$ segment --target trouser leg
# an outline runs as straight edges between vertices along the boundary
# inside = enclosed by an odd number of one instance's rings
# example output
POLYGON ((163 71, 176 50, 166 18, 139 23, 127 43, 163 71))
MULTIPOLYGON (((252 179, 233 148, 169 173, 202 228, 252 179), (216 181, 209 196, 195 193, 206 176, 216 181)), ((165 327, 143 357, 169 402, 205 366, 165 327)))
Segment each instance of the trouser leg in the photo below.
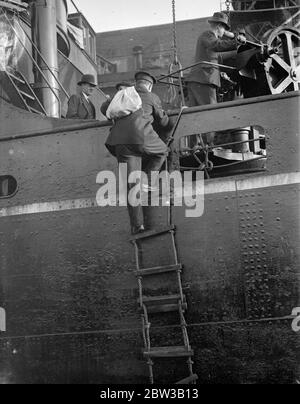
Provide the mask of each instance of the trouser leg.
POLYGON ((146 228, 153 228, 157 223, 154 217, 153 212, 153 208, 149 207, 154 201, 156 206, 156 202, 159 201, 159 192, 154 189, 157 185, 158 179, 157 173, 161 170, 163 165, 166 160, 168 152, 168 149, 165 143, 160 139, 158 135, 154 133, 151 136, 147 137, 144 145, 143 162, 143 171, 147 177, 148 185, 153 188, 145 190, 146 191, 143 196, 146 202, 143 208, 143 212, 145 221, 146 228))
POLYGON ((200 84, 202 93, 203 101, 207 102, 205 103, 208 104, 217 104, 217 89, 215 86, 209 85, 200 84))
POLYGON ((155 187, 156 183, 156 178, 153 173, 158 173, 161 169, 163 165, 166 160, 166 155, 161 155, 163 156, 147 156, 147 160, 145 162, 144 171, 147 177, 149 186, 151 186, 155 187))
POLYGON ((194 82, 189 82, 188 85, 189 102, 189 106, 193 107, 194 106, 199 106, 211 104, 216 104, 217 102, 217 91, 216 93, 217 88, 215 86, 207 84, 203 84, 194 82))
POLYGON ((152 172, 159 172, 161 169, 167 157, 168 151, 166 144, 160 139, 158 135, 153 136, 147 138, 144 145, 143 164, 143 170, 147 176, 148 180, 148 184, 154 186, 156 185, 151 183, 151 176, 152 172))
POLYGON ((198 105, 197 101, 194 95, 193 84, 195 84, 190 82, 187 84, 188 96, 188 103, 189 107, 199 106, 198 105))
MULTIPOLYGON (((210 105, 217 104, 217 87, 208 84, 204 84, 193 82, 188 83, 188 88, 191 99, 192 105, 189 106, 197 106, 210 105)), ((215 132, 210 132, 205 134, 208 145, 213 145, 215 137, 215 132)))
POLYGON ((141 192, 134 194, 132 193, 133 189, 137 186, 137 181, 141 182, 142 158, 141 156, 127 154, 126 148, 117 148, 117 156, 119 164, 122 163, 127 165, 127 178, 124 179, 127 183, 127 206, 131 224, 132 230, 138 229, 142 226, 144 222, 142 208, 141 196, 141 192), (137 172, 137 177, 135 177, 136 183, 129 183, 129 177, 133 172, 137 172), (135 194, 137 198, 132 198, 135 194))
MULTIPOLYGON (((211 85, 199 84, 199 88, 198 90, 201 95, 201 99, 203 103, 202 105, 210 104, 211 105, 217 104, 217 89, 216 87, 211 85)), ((206 134, 207 144, 213 147, 216 134, 215 132, 209 132, 207 133, 206 134)))

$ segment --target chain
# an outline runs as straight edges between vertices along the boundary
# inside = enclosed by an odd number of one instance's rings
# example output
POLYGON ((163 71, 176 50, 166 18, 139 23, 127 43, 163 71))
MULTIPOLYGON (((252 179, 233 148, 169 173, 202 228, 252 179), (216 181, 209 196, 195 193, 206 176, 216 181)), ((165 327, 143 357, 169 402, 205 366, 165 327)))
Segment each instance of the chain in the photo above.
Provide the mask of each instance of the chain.
POLYGON ((230 22, 231 22, 230 19, 230 7, 232 3, 232 1, 230 0, 226 0, 225 3, 226 7, 226 11, 228 16, 229 21, 229 25, 231 25, 230 22))
POLYGON ((178 59, 177 42, 177 35, 176 18, 176 0, 172 0, 172 5, 173 23, 173 43, 174 57, 174 61, 176 65, 178 63, 178 59))
POLYGON ((231 12, 230 11, 231 0, 230 2, 230 0, 226 0, 225 2, 227 13, 231 12))
MULTIPOLYGON (((177 38, 176 15, 176 0, 172 0, 172 4, 173 26, 173 43, 174 59, 172 64, 170 65, 169 69, 169 73, 170 75, 173 71, 174 67, 182 69, 182 67, 179 61, 178 56, 177 38)), ((177 97, 177 93, 174 84, 174 80, 171 76, 168 80, 170 84, 168 93, 168 97, 171 103, 175 101, 177 97)), ((184 93, 183 88, 183 74, 182 70, 179 74, 179 85, 180 97, 180 101, 181 107, 185 105, 184 93)))

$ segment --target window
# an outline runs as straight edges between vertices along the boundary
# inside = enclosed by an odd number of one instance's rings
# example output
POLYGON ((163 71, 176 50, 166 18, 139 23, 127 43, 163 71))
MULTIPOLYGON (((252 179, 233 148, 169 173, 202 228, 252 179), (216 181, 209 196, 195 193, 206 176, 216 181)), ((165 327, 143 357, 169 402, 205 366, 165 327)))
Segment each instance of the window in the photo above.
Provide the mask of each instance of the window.
MULTIPOLYGON (((74 37, 80 38, 79 43, 80 41, 81 46, 91 58, 96 63, 96 34, 91 26, 85 17, 80 13, 76 13, 68 15, 68 23, 77 28, 77 35, 75 29, 75 32, 69 24, 69 29, 71 29, 74 37)), ((78 38, 77 41, 78 43, 78 38)))
POLYGON ((17 189, 17 181, 11 176, 0 176, 0 198, 6 198, 11 197, 16 193, 17 189))
POLYGON ((265 171, 267 161, 266 140, 263 128, 256 126, 231 129, 220 132, 213 132, 202 134, 195 134, 181 137, 179 146, 180 166, 182 171, 191 170, 200 170, 205 172, 206 179, 214 178, 247 173, 261 171, 265 171))
POLYGON ((117 65, 109 61, 103 57, 99 55, 97 55, 97 70, 99 75, 117 73, 117 65))

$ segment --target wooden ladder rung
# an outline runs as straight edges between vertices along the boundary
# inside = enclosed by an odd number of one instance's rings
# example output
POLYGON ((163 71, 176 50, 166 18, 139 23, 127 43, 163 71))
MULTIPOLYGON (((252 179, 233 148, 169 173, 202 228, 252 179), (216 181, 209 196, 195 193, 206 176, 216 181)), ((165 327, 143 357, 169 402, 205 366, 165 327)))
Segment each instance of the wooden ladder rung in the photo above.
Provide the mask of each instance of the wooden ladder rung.
POLYGON ((141 269, 137 271, 135 271, 135 275, 138 277, 148 276, 173 272, 181 271, 183 268, 182 264, 178 264, 176 265, 162 266, 158 267, 141 269))
POLYGON ((198 375, 195 374, 191 375, 191 376, 176 383, 174 384, 191 384, 195 382, 199 379, 198 375))
MULTIPOLYGON (((178 311, 179 309, 179 303, 181 300, 181 296, 179 295, 166 295, 168 296, 147 297, 143 297, 143 304, 146 306, 148 313, 162 313, 178 311)), ((185 296, 184 295, 184 300, 182 303, 182 307, 183 311, 187 310, 187 305, 185 296)), ((141 303, 140 299, 138 299, 138 303, 140 304, 141 303)))
MULTIPOLYGON (((148 314, 149 313, 165 313, 178 311, 179 309, 178 303, 176 304, 168 304, 151 306, 147 307, 148 314)), ((187 303, 183 303, 182 306, 182 307, 184 313, 187 309, 187 303)))
MULTIPOLYGON (((143 303, 147 305, 152 304, 169 304, 176 303, 181 300, 181 296, 178 294, 174 295, 170 295, 156 296, 144 296, 143 299, 143 303)), ((140 299, 138 299, 138 302, 140 302, 140 299)), ((185 301, 185 297, 184 295, 184 299, 185 301)))
POLYGON ((154 347, 149 351, 143 351, 143 355, 146 357, 151 358, 175 358, 190 357, 194 355, 194 353, 192 349, 188 350, 185 346, 174 347, 170 346, 168 347, 154 347))
POLYGON ((168 227, 157 229, 152 230, 143 232, 133 236, 131 240, 131 241, 135 241, 145 239, 154 237, 176 230, 176 226, 168 226, 168 227))

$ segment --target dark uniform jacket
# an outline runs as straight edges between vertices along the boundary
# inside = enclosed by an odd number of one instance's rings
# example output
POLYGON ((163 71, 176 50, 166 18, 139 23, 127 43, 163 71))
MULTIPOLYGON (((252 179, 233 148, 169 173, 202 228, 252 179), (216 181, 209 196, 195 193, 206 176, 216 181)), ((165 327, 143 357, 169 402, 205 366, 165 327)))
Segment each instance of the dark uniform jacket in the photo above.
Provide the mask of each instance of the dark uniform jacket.
MULTIPOLYGON (((196 50, 195 63, 197 63, 201 61, 205 61, 213 63, 219 63, 220 53, 231 51, 237 49, 237 43, 235 39, 218 39, 215 34, 211 31, 206 31, 199 37, 196 50)), ((213 67, 203 64, 202 66, 201 64, 192 68, 189 76, 185 81, 192 82, 197 82, 202 84, 206 84, 213 85, 219 88, 221 84, 220 79, 220 71, 218 67, 213 67)))
POLYGON ((152 133, 153 129, 147 120, 144 118, 142 109, 141 109, 129 115, 115 120, 106 143, 111 145, 115 145, 136 144, 140 145, 144 144, 144 135, 152 133))
POLYGON ((160 150, 162 141, 153 127, 154 124, 159 127, 163 128, 169 126, 169 118, 162 108, 161 102, 158 96, 144 89, 136 88, 142 100, 142 108, 128 116, 119 119, 115 121, 108 138, 106 142, 106 146, 112 154, 115 154, 115 146, 120 145, 138 145, 137 150, 142 154, 145 145, 151 144, 154 149, 156 145, 160 150))
POLYGON ((85 120, 94 119, 96 118, 96 112, 95 107, 90 100, 89 102, 88 102, 83 94, 82 93, 79 95, 72 95, 69 101, 68 106, 67 116, 65 116, 69 119, 81 119, 85 120))
MULTIPOLYGON (((166 128, 169 124, 169 118, 163 109, 160 99, 157 95, 148 91, 142 87, 135 86, 136 90, 140 96, 142 103, 142 110, 143 108, 145 118, 152 124, 156 127, 161 128, 166 128)), ((102 104, 101 109, 102 114, 105 115, 110 104, 111 100, 107 100, 102 104)))
POLYGON ((136 86, 136 90, 140 96, 142 101, 142 106, 144 113, 145 118, 156 128, 164 128, 168 126, 169 122, 169 118, 163 109, 161 101, 159 97, 155 94, 148 91, 142 87, 136 86))

